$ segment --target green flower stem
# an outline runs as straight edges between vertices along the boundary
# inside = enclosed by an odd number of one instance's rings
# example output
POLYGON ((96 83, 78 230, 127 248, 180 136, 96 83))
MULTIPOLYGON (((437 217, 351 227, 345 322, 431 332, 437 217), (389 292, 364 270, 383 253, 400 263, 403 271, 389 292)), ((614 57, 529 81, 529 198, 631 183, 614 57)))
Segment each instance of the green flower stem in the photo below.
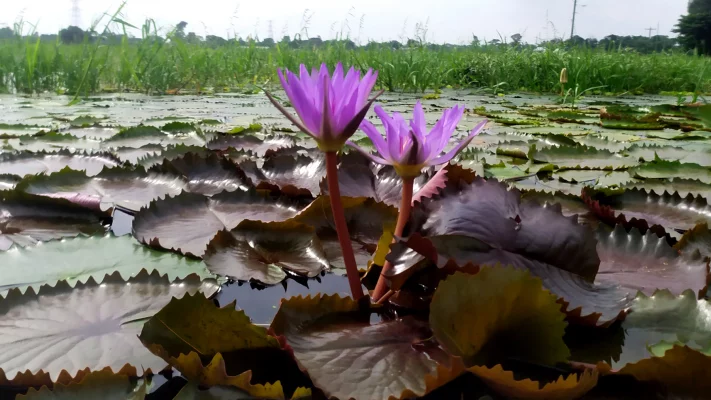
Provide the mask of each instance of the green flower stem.
MULTIPOLYGON (((397 223, 394 233, 394 237, 401 237, 403 233, 406 224, 410 217, 412 203, 414 178, 402 178, 402 196, 397 223)), ((377 302, 380 298, 388 292, 389 288, 387 279, 384 275, 385 273, 390 271, 393 267, 389 261, 386 261, 372 296, 373 300, 377 302)))
POLYGON ((341 201, 337 168, 338 156, 336 152, 326 152, 326 159, 327 179, 330 201, 336 229, 346 268, 347 276, 353 297, 357 301, 361 299, 364 295, 360 280, 359 274, 345 218, 343 207, 341 201))

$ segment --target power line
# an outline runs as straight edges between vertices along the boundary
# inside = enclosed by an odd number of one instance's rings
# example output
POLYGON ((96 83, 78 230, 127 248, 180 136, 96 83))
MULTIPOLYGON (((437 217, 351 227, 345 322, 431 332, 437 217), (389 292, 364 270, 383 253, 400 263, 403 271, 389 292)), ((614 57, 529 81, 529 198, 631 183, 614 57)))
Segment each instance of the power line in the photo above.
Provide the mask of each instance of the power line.
POLYGON ((648 37, 651 38, 651 32, 656 30, 655 29, 655 28, 650 27, 643 30, 649 31, 648 32, 648 37))

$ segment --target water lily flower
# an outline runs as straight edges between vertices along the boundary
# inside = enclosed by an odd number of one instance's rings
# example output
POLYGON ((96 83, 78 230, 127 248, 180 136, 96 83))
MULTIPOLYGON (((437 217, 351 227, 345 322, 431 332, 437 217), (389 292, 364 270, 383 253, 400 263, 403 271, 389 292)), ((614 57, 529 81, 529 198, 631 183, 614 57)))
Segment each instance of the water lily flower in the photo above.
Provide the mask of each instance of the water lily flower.
MULTIPOLYGON (((452 108, 444 110, 443 115, 428 133, 426 124, 425 115, 421 104, 418 100, 415 106, 412 119, 408 124, 400 113, 395 112, 390 116, 379 106, 375 106, 375 111, 384 124, 386 136, 385 140, 372 123, 366 120, 361 123, 361 128, 371 140, 380 156, 373 155, 349 141, 348 145, 358 150, 376 163, 393 166, 402 180, 402 194, 398 217, 394 233, 394 237, 401 237, 410 216, 412 204, 414 180, 424 167, 447 163, 470 143, 473 138, 480 133, 487 121, 485 120, 477 125, 468 136, 448 152, 443 153, 463 115, 464 107, 458 105, 452 108)), ((386 301, 392 291, 388 291, 388 284, 384 274, 394 268, 390 262, 386 261, 371 298, 380 303, 386 301)))
POLYGON ((297 114, 298 118, 292 114, 269 94, 265 92, 271 102, 298 128, 315 139, 320 150, 325 152, 328 189, 334 222, 343 256, 350 288, 355 301, 364 296, 341 201, 337 170, 338 154, 346 142, 357 130, 373 102, 382 92, 377 93, 372 99, 368 99, 377 79, 377 71, 368 70, 361 80, 360 72, 352 68, 344 75, 343 65, 339 62, 331 76, 326 65, 322 64, 319 70, 313 69, 310 74, 305 66, 301 64, 299 77, 286 69, 286 77, 280 68, 278 74, 285 92, 297 114))
POLYGON ((376 82, 378 73, 370 68, 361 80, 360 72, 351 67, 344 76, 343 65, 339 61, 331 77, 326 64, 322 64, 319 70, 313 69, 310 74, 302 63, 298 76, 290 71, 278 69, 278 74, 285 92, 297 114, 298 118, 288 111, 268 93, 266 93, 271 102, 298 128, 315 139, 320 149, 326 152, 339 152, 345 143, 357 130, 373 102, 382 91, 369 100, 368 98, 376 82))
POLYGON ((413 178, 419 176, 421 171, 425 167, 447 163, 470 143, 473 138, 481 132, 487 121, 480 122, 463 141, 448 152, 443 153, 463 115, 464 107, 458 105, 444 111, 442 116, 428 133, 425 121, 425 115, 420 101, 415 104, 413 119, 408 124, 400 113, 394 112, 391 117, 379 105, 373 109, 383 123, 386 135, 385 139, 370 121, 364 120, 360 127, 371 140, 380 156, 376 156, 349 141, 348 145, 355 148, 376 163, 393 166, 399 175, 403 178, 413 178))

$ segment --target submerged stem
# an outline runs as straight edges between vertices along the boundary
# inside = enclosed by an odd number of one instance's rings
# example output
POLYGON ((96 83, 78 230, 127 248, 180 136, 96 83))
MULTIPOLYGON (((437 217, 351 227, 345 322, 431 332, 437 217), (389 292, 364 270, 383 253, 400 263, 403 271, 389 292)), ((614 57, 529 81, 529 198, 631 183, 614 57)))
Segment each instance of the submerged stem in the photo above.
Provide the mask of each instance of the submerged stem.
MULTIPOLYGON (((406 224, 409 219, 412 205, 414 178, 402 178, 402 196, 397 223, 395 228, 394 235, 396 237, 401 237, 403 233, 406 224)), ((393 268, 392 264, 388 261, 386 261, 372 296, 374 301, 378 302, 380 298, 387 293, 389 289, 387 279, 384 274, 393 268)))
POLYGON ((337 234, 344 259, 349 284, 353 297, 357 301, 363 297, 363 290, 360 281, 359 274, 345 218, 343 207, 341 202, 340 191, 338 180, 337 165, 338 157, 336 152, 326 152, 326 157, 327 179, 330 201, 337 234))

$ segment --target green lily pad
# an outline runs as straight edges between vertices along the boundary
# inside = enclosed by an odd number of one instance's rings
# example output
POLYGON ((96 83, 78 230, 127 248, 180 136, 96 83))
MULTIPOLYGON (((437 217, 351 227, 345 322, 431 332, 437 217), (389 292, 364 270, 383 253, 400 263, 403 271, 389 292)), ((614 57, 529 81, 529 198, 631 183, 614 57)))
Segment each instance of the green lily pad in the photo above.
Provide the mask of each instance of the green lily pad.
POLYGON ((145 271, 125 282, 118 273, 105 277, 98 282, 91 278, 85 283, 78 283, 72 286, 62 281, 53 286, 42 286, 37 293, 30 289, 23 294, 18 290, 11 290, 5 297, 0 299, 0 314, 4 323, 0 328, 0 343, 5 350, 0 355, 0 368, 9 376, 28 370, 33 373, 43 370, 55 381, 63 370, 71 375, 86 368, 100 370, 109 367, 113 370, 135 376, 149 370, 157 372, 167 366, 165 362, 148 351, 137 337, 147 318, 157 312, 173 298, 200 291, 209 296, 216 292, 219 287, 214 280, 201 281, 197 276, 192 275, 183 280, 172 282, 156 273, 149 274, 145 271))
POLYGON ((457 272, 442 282, 435 293, 430 308, 430 324, 438 341, 452 354, 463 358, 466 365, 495 365, 510 356, 529 361, 552 365, 567 359, 570 354, 563 340, 566 324, 556 297, 542 287, 542 281, 524 270, 498 267, 482 268, 475 276, 457 272))
POLYGON ((654 179, 665 178, 676 178, 693 179, 698 180, 706 184, 711 184, 711 169, 703 167, 697 164, 688 163, 684 163, 677 161, 669 161, 657 159, 655 161, 643 164, 637 167, 629 169, 629 173, 633 176, 640 178, 650 178, 654 179))
POLYGON ((105 167, 112 168, 120 165, 122 162, 110 153, 95 153, 91 154, 79 153, 72 153, 67 150, 61 150, 57 152, 36 152, 0 153, 0 174, 12 174, 20 176, 24 176, 42 173, 48 173, 57 172, 68 166, 70 169, 86 171, 87 175, 92 176, 96 175, 105 167))
POLYGON ((36 291, 43 285, 54 285, 61 280, 73 287, 77 282, 84 283, 91 277, 98 281, 105 275, 110 275, 116 272, 125 280, 135 276, 144 269, 157 271, 162 275, 167 275, 169 280, 182 279, 191 274, 195 274, 203 279, 212 277, 203 262, 182 257, 176 254, 152 250, 139 244, 129 236, 118 237, 110 235, 102 236, 81 237, 51 241, 6 252, 0 252, 0 295, 5 294, 9 289, 17 288, 24 293, 30 286, 36 291))
POLYGON ((532 145, 528 155, 529 159, 539 162, 548 163, 556 165, 562 169, 596 169, 611 170, 627 168, 638 164, 638 162, 631 158, 621 156, 606 150, 600 150, 593 148, 580 146, 572 147, 567 146, 551 147, 539 149, 534 145, 532 145))

